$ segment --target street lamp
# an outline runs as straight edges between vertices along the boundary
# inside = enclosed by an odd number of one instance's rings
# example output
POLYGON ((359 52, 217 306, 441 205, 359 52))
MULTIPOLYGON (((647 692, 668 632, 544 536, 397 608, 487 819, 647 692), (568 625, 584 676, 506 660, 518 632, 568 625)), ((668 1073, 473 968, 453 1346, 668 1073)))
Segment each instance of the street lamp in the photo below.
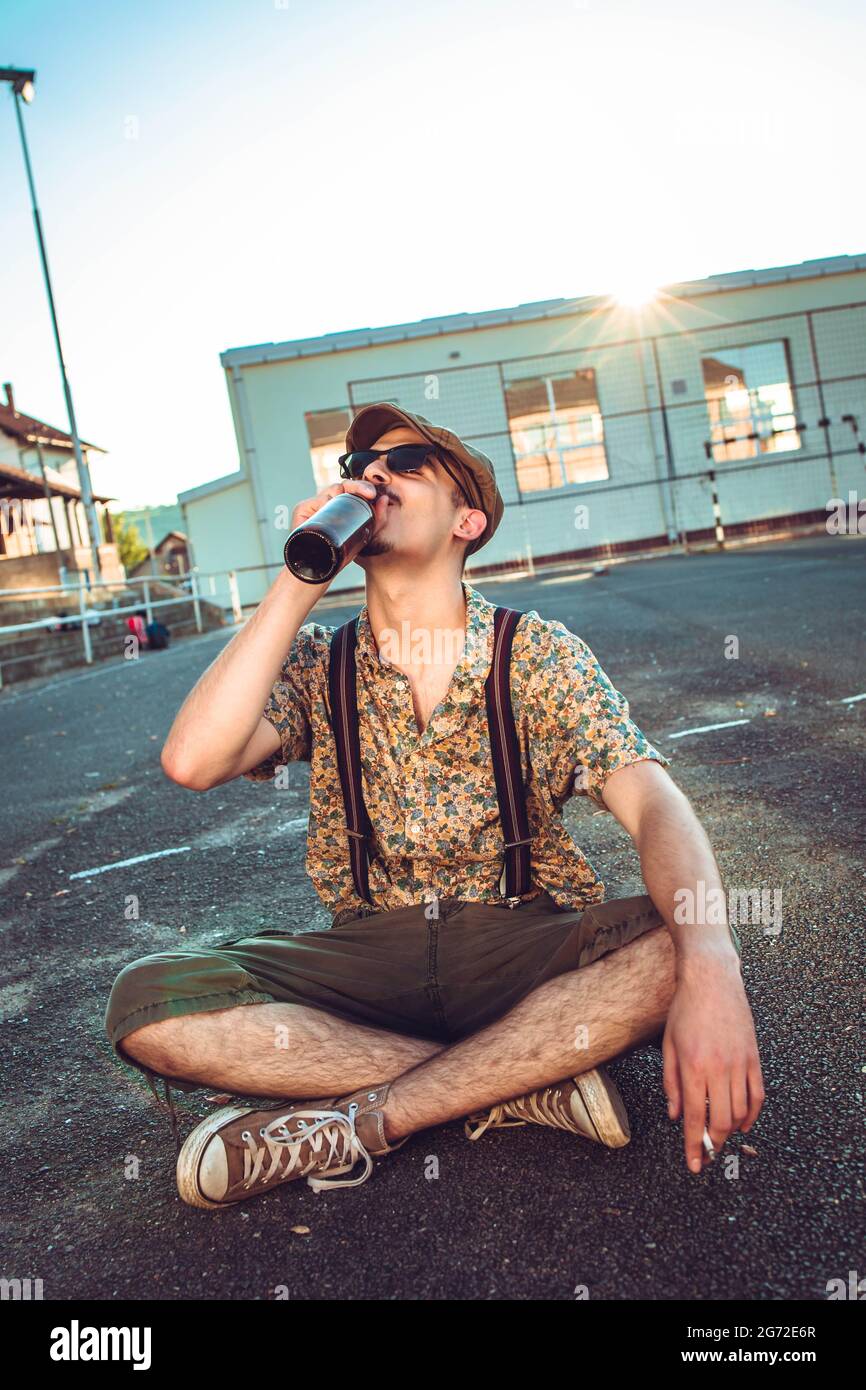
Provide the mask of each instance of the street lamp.
POLYGON ((15 100, 16 112, 31 200, 31 204, 48 298, 54 335, 61 371, 70 429, 83 504, 87 521, 91 552, 94 583, 98 583, 101 577, 98 545, 100 533, 93 499, 89 469, 82 452, 61 343, 39 212, 22 117, 21 103, 31 104, 35 94, 35 71, 0 67, 0 80, 9 83, 15 100))

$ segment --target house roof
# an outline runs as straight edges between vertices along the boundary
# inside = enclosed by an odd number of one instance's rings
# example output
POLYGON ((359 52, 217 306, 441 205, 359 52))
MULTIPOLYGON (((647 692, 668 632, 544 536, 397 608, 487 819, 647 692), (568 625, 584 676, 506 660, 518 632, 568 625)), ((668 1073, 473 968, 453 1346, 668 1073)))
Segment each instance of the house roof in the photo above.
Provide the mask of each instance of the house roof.
MULTIPOLYGON (((22 443, 31 444, 39 444, 56 448, 73 450, 73 441, 71 435, 36 418, 22 413, 7 403, 0 401, 0 429, 6 434, 22 443)), ((108 452, 98 446, 82 439, 81 444, 83 448, 101 453, 108 452)))
MULTIPOLYGON (((45 495, 41 477, 10 464, 0 462, 0 496, 37 499, 44 499, 45 495)), ((63 478, 53 469, 46 466, 45 473, 51 494, 80 500, 81 495, 80 486, 63 478)), ((105 502, 117 499, 93 492, 94 501, 105 502)))
MULTIPOLYGON (((219 355, 223 367, 240 366, 340 352, 421 338, 583 313, 596 312, 610 307, 614 301, 612 295, 594 295, 578 298, 563 298, 534 302, 495 310, 457 314, 374 328, 368 327, 309 338, 228 349, 219 355)), ((658 287, 667 295, 689 299, 731 290, 866 270, 866 254, 829 257, 780 267, 743 270, 712 275, 706 278, 658 287)))
POLYGON ((175 538, 179 539, 186 544, 188 538, 185 533, 175 530, 169 530, 155 546, 155 551, 159 551, 170 539, 175 538))

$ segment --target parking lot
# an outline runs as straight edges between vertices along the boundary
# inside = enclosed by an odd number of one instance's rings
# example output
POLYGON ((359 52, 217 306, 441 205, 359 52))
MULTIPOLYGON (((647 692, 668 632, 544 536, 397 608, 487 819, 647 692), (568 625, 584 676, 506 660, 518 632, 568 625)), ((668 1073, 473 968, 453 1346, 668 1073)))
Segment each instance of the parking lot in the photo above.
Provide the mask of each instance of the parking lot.
MULTIPOLYGON (((864 936, 864 769, 866 544, 861 536, 835 536, 636 561, 584 578, 565 574, 477 585, 490 600, 561 620, 588 642, 643 731, 665 753, 710 836, 726 884, 781 892, 782 932, 742 923, 744 980, 755 1018, 768 1099, 751 1134, 732 1136, 721 1159, 697 1177, 684 1167, 681 1125, 666 1118, 660 1052, 644 1048, 612 1064, 631 1118, 632 1141, 618 1152, 548 1128, 512 1128, 469 1144, 459 1122, 415 1135, 359 1188, 317 1195, 302 1181, 215 1215, 188 1209, 177 1196, 170 1129, 140 1077, 116 1061, 101 1027, 108 991, 124 963, 152 951, 222 939, 263 926, 325 927, 329 921, 303 871, 309 766, 293 764, 289 791, 239 780, 201 795, 172 784, 161 771, 159 753, 180 702, 232 632, 211 632, 170 648, 0 692, 6 760, 0 912, 7 1095, 2 1140, 8 1167, 2 1273, 43 1280, 45 1298, 271 1299, 279 1285, 294 1299, 574 1299, 580 1285, 595 1299, 825 1299, 827 1283, 863 1266, 864 1202, 862 1151, 866 1051, 862 1028, 864 936), (139 917, 126 916, 130 895, 139 900, 139 917)), ((635 848, 619 823, 580 796, 566 806, 565 823, 605 881, 608 898, 644 892, 635 848)), ((210 1107, 201 1092, 178 1097, 185 1133, 210 1107)), ((361 605, 358 601, 320 617, 338 625, 361 605)))

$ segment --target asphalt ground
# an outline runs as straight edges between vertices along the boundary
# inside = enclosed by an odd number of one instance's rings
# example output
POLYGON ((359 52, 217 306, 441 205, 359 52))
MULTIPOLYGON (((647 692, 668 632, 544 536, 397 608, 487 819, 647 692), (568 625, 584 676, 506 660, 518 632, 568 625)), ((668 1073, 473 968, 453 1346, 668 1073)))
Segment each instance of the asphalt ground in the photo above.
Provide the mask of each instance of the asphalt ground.
MULTIPOLYGON (((309 766, 294 764, 289 791, 239 780, 201 795, 175 785, 162 774, 158 755, 179 705, 231 632, 209 634, 173 648, 0 692, 5 762, 0 912, 5 1089, 2 1275, 43 1280, 44 1299, 271 1299, 281 1285, 292 1299, 540 1299, 655 1300, 826 1300, 828 1282, 864 1269, 863 1094, 866 1084, 862 999, 864 944, 863 728, 866 684, 863 631, 866 547, 861 537, 820 538, 618 564, 603 575, 478 584, 490 599, 563 621, 588 642, 646 734, 664 751, 711 838, 726 885, 782 889, 783 933, 743 922, 744 979, 756 1021, 767 1099, 752 1133, 732 1136, 721 1158, 697 1176, 685 1169, 681 1125, 666 1116, 660 1052, 648 1046, 611 1063, 631 1116, 632 1141, 616 1152, 549 1128, 511 1128, 469 1144, 458 1121, 414 1136, 359 1188, 317 1195, 301 1180, 216 1215, 189 1209, 176 1194, 171 1131, 140 1076, 116 1060, 103 1033, 104 1007, 114 977, 125 963, 148 952, 248 933, 258 925, 321 928, 330 921, 303 872, 309 766), (83 871, 185 845, 189 851, 77 878, 83 871), (674 739, 677 732, 736 719, 748 723, 674 739), (138 921, 123 916, 131 894, 140 900, 138 921), (726 660, 725 642, 737 636, 740 656, 726 660)), ((617 822, 581 797, 567 804, 565 822, 605 881, 609 899, 645 891, 634 846, 617 822)), ((203 1092, 178 1097, 184 1133, 211 1108, 203 1092)), ((357 607, 316 610, 339 624, 357 607)))

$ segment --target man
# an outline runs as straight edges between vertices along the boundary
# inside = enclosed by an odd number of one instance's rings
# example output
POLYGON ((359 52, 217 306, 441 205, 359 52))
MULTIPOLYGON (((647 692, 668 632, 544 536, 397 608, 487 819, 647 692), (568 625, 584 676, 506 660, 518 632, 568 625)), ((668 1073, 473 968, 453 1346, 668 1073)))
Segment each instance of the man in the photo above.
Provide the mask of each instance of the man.
POLYGON ((375 1156, 391 1153, 419 1130, 465 1116, 469 1138, 510 1124, 545 1123, 618 1148, 630 1139, 625 1107, 603 1062, 663 1035, 664 1085, 672 1120, 683 1114, 686 1161, 694 1172, 703 1168, 705 1125, 716 1148, 736 1129, 751 1129, 765 1096, 753 1022, 743 986, 736 933, 726 924, 677 922, 677 889, 721 888, 717 864, 695 813, 584 642, 560 623, 520 614, 503 657, 502 614, 461 578, 466 559, 492 536, 504 512, 491 461, 448 429, 390 404, 364 406, 352 422, 341 463, 344 479, 294 508, 295 527, 342 491, 369 498, 374 514, 373 534, 355 559, 366 575, 366 603, 357 620, 340 630, 305 620, 328 584, 308 584, 282 571, 253 616, 202 676, 176 717, 162 754, 162 768, 177 783, 202 792, 238 777, 278 782, 287 761, 309 760, 311 803, 305 868, 333 918, 329 930, 297 933, 278 927, 213 946, 158 953, 128 964, 114 983, 105 1024, 116 1054, 167 1088, 218 1087, 237 1096, 290 1098, 278 1106, 230 1105, 198 1124, 180 1148, 178 1189, 189 1204, 215 1210, 303 1175, 316 1190, 366 1182, 375 1156), (612 812, 636 845, 648 895, 604 902, 604 887, 561 823, 562 805, 575 792, 612 812))

